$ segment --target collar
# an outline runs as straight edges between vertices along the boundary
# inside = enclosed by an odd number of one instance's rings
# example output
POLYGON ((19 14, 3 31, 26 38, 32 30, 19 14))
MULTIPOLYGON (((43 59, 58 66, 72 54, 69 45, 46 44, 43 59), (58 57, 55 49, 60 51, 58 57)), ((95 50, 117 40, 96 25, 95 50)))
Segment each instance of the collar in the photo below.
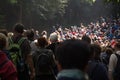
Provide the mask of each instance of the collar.
POLYGON ((72 78, 81 79, 86 78, 86 80, 88 80, 88 76, 83 72, 77 69, 67 69, 60 71, 58 75, 57 74, 57 78, 64 77, 72 78))

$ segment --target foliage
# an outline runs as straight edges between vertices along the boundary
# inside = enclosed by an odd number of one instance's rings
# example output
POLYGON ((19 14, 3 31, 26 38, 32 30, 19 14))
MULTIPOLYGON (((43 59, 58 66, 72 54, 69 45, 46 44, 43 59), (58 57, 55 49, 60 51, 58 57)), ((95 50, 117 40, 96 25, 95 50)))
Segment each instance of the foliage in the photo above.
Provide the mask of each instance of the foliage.
POLYGON ((17 22, 19 22, 19 21, 27 25, 31 24, 31 26, 34 26, 34 24, 39 24, 37 25, 43 24, 47 24, 45 23, 41 23, 46 21, 47 23, 50 20, 54 20, 54 22, 56 18, 63 16, 65 12, 65 8, 67 5, 67 0, 0 0, 0 15, 4 17, 0 17, 0 21, 1 23, 0 24, 4 24, 2 22, 5 21, 5 23, 7 26, 11 26, 17 22), (9 25, 10 24, 12 25, 9 25))
POLYGON ((96 0, 82 0, 91 4, 92 4, 96 2, 96 0))
POLYGON ((116 3, 120 3, 120 0, 104 0, 104 1, 109 3, 110 2, 116 3))
POLYGON ((13 4, 17 3, 17 0, 9 0, 10 3, 13 4))
POLYGON ((90 20, 90 16, 96 17, 97 15, 101 15, 101 14, 106 8, 107 7, 105 6, 110 7, 109 4, 110 3, 112 3, 113 6, 111 8, 113 9, 114 15, 119 14, 120 14, 120 0, 0 0, 0 26, 4 26, 2 25, 9 27, 11 30, 11 26, 17 22, 21 21, 21 22, 27 26, 33 26, 48 25, 53 25, 58 23, 73 24, 71 23, 76 24, 83 20, 83 19, 88 18, 86 21, 88 21, 90 20), (97 9, 102 5, 98 4, 100 1, 104 1, 105 3, 109 3, 106 6, 103 5, 102 6, 101 11, 97 9), (92 12, 96 11, 96 13, 95 14, 92 12), (89 12, 89 16, 88 14, 89 12))
POLYGON ((40 18, 42 18, 46 20, 55 18, 56 16, 54 15, 58 14, 63 15, 65 11, 64 12, 64 8, 66 5, 65 4, 67 0, 33 0, 34 5, 34 9, 37 9, 35 10, 36 12, 36 13, 40 15, 40 18))

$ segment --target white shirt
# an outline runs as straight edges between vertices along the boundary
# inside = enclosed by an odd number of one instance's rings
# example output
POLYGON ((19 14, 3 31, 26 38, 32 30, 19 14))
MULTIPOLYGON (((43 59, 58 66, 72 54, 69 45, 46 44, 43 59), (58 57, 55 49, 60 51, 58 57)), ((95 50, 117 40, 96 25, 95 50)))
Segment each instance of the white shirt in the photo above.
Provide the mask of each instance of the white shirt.
MULTIPOLYGON (((110 57, 108 69, 108 71, 112 71, 113 72, 117 63, 117 59, 118 60, 116 55, 114 54, 113 53, 110 57)), ((120 51, 117 51, 116 54, 120 55, 120 51)))

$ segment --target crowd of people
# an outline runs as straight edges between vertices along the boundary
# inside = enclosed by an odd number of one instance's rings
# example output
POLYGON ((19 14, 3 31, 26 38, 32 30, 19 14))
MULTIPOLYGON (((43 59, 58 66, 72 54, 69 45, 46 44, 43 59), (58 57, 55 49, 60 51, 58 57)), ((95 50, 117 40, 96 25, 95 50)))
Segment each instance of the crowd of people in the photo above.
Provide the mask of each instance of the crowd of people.
POLYGON ((76 26, 66 27, 59 26, 58 28, 54 26, 54 31, 49 34, 44 29, 44 31, 40 33, 39 31, 32 29, 24 29, 24 25, 19 23, 15 24, 13 32, 9 32, 8 33, 6 29, 0 29, 0 79, 3 80, 120 80, 120 70, 119 72, 120 66, 120 40, 119 42, 120 34, 120 19, 112 20, 101 17, 100 21, 94 22, 96 23, 92 22, 87 26, 85 26, 81 23, 80 27, 76 26))

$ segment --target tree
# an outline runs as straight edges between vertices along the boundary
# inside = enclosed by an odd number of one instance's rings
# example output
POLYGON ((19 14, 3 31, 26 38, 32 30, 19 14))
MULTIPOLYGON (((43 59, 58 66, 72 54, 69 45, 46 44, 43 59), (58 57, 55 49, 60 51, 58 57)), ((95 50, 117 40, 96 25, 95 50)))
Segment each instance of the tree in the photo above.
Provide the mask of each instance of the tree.
POLYGON ((112 13, 113 17, 117 19, 118 18, 120 17, 120 0, 104 0, 106 4, 107 3, 111 3, 113 8, 112 13))
POLYGON ((120 3, 120 0, 104 0, 105 2, 109 2, 120 3))
POLYGON ((39 15, 39 20, 43 21, 43 23, 46 22, 54 23, 55 19, 58 17, 59 17, 63 16, 65 12, 65 8, 67 3, 67 0, 33 0, 33 3, 34 9, 32 9, 32 11, 34 14, 35 12, 38 17, 39 15))
POLYGON ((57 17, 61 17, 63 16, 65 12, 65 8, 67 3, 67 0, 1 0, 0 3, 0 26, 6 26, 10 28, 11 28, 11 26, 17 22, 20 22, 26 25, 27 26, 37 26, 41 25, 48 24, 48 25, 52 23, 53 24, 57 21, 54 19, 60 19, 57 17))
POLYGON ((0 0, 0 27, 4 28, 5 26, 8 26, 9 27, 8 25, 9 21, 12 21, 13 20, 13 16, 10 15, 13 14, 13 3, 14 3, 14 0, 0 0), (10 17, 12 20, 10 20, 10 17), (12 18, 11 17, 12 17, 12 18))

